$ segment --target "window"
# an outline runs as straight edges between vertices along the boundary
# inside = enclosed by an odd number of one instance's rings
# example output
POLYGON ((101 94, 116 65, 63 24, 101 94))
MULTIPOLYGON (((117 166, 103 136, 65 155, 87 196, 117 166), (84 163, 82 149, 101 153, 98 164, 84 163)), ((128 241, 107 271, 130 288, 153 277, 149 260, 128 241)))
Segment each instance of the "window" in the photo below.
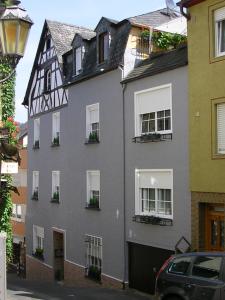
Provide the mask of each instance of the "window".
POLYGON ((44 228, 34 225, 33 226, 33 254, 38 258, 43 259, 44 240, 44 228))
POLYGON ((21 220, 22 218, 22 205, 17 204, 13 204, 12 213, 12 218, 21 220))
POLYGON ((48 39, 47 37, 46 46, 46 51, 48 51, 51 47, 51 41, 50 36, 48 39))
POLYGON ((52 171, 52 202, 59 202, 60 196, 60 171, 52 171))
POLYGON ((26 135, 25 137, 24 135, 22 142, 22 146, 23 148, 27 148, 28 142, 28 135, 26 135))
POLYGON ((220 154, 225 154, 225 103, 220 103, 216 105, 217 121, 217 153, 220 154))
POLYGON ((171 84, 166 85, 142 91, 135 93, 135 136, 138 136, 157 133, 164 134, 172 133, 172 107, 171 84))
POLYGON ((49 92, 51 89, 51 69, 47 69, 45 72, 44 79, 44 90, 45 92, 49 92))
POLYGON ((215 52, 216 56, 220 56, 225 55, 225 8, 220 8, 222 9, 217 9, 214 14, 215 24, 215 52))
POLYGON ((99 49, 98 53, 99 57, 99 64, 102 63, 108 59, 109 53, 109 47, 110 37, 108 33, 106 32, 99 34, 99 41, 98 45, 99 49))
POLYGON ((204 256, 201 256, 197 257, 193 265, 192 271, 192 275, 194 276, 206 278, 211 279, 219 279, 220 269, 221 267, 222 257, 216 257, 204 256))
POLYGON ((94 208, 98 209, 100 206, 100 171, 96 170, 92 171, 87 171, 87 207, 90 208, 94 208))
POLYGON ((86 137, 88 142, 91 143, 95 143, 99 142, 99 103, 97 103, 95 104, 86 106, 86 137))
POLYGON ((40 144, 40 119, 38 118, 39 119, 34 119, 34 142, 33 147, 35 148, 39 148, 40 144))
POLYGON ((38 200, 39 196, 39 172, 37 171, 33 171, 33 184, 32 195, 32 199, 34 200, 38 200))
POLYGON ((168 271, 169 273, 173 273, 177 274, 184 275, 186 274, 191 263, 192 258, 190 257, 181 257, 174 259, 174 260, 172 264, 169 268, 168 271))
POLYGON ((165 218, 173 218, 173 174, 172 170, 141 170, 136 170, 136 185, 135 208, 135 214, 140 215, 155 216, 165 218))
POLYGON ((60 142, 60 112, 56 112, 52 114, 52 145, 57 146, 59 146, 60 142))
POLYGON ((86 262, 87 274, 88 276, 98 280, 102 279, 101 278, 102 258, 102 238, 90 235, 85 235, 86 251, 86 262))
POLYGON ((75 75, 79 75, 82 71, 82 63, 84 55, 85 49, 84 47, 79 47, 75 49, 74 50, 74 73, 75 75))

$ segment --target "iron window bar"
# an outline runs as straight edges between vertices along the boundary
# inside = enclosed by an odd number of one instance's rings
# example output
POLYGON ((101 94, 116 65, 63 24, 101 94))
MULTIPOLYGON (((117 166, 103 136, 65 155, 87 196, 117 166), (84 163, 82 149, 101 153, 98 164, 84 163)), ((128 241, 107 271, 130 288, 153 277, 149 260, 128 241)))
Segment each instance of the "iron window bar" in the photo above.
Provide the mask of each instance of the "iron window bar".
POLYGON ((140 136, 135 137, 131 140, 135 143, 142 143, 155 142, 159 142, 163 141, 172 140, 172 133, 165 134, 155 133, 151 133, 147 134, 144 134, 140 136))

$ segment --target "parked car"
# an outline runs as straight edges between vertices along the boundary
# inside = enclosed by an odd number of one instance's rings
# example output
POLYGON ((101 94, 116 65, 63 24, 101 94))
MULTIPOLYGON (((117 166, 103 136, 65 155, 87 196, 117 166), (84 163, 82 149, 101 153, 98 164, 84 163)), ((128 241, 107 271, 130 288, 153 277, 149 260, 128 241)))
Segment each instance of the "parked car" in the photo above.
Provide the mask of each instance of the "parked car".
POLYGON ((167 260, 159 271, 156 277, 156 287, 155 292, 157 300, 225 300, 225 252, 195 252, 193 253, 189 253, 172 256, 167 260))

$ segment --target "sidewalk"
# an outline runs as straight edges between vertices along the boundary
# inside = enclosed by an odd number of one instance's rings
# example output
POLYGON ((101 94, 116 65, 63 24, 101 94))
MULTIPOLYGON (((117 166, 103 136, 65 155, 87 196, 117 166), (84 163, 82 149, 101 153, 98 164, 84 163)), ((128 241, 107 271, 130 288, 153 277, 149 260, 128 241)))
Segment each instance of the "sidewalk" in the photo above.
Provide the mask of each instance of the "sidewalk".
POLYGON ((95 288, 69 288, 56 283, 42 283, 30 281, 20 278, 16 274, 8 273, 8 279, 7 293, 8 297, 7 300, 46 300, 62 300, 66 299, 77 300, 153 300, 150 296, 142 294, 136 291, 130 290, 125 291, 121 290, 107 289, 100 286, 95 288))

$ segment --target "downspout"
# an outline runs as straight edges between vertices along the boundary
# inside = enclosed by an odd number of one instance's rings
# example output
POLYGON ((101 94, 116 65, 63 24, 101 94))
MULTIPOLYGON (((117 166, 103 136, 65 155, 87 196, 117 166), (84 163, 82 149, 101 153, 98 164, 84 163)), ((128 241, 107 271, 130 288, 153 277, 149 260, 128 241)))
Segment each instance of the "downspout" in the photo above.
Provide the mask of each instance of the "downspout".
POLYGON ((188 20, 192 19, 191 18, 190 14, 185 12, 184 11, 184 6, 185 2, 188 2, 186 1, 181 1, 180 4, 180 11, 183 16, 188 20))
POLYGON ((125 132, 126 134, 125 127, 125 93, 127 85, 126 84, 122 84, 122 98, 123 104, 122 102, 123 116, 123 186, 124 184, 123 193, 123 209, 124 213, 123 224, 124 244, 124 262, 123 281, 123 289, 127 288, 126 287, 127 281, 127 262, 128 258, 127 253, 126 231, 126 163, 125 161, 126 155, 125 153, 126 149, 125 137, 126 138, 125 132))

